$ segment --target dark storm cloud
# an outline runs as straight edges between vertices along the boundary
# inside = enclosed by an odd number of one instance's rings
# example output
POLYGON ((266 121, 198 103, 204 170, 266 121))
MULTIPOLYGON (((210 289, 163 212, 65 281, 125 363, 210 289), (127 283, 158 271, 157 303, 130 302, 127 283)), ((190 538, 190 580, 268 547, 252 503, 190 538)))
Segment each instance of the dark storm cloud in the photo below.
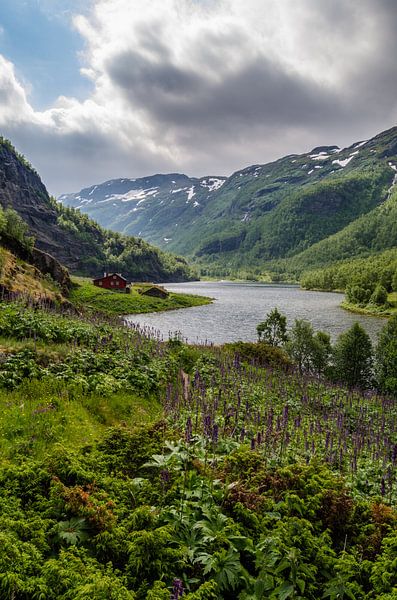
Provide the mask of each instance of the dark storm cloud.
POLYGON ((396 108, 397 68, 395 58, 397 22, 397 3, 386 0, 380 2, 333 0, 333 2, 305 2, 301 5, 307 10, 307 43, 315 53, 328 49, 335 63, 340 63, 340 72, 347 72, 347 79, 332 85, 324 83, 321 79, 303 75, 260 53, 234 70, 226 70, 220 79, 212 78, 207 71, 227 60, 230 48, 246 47, 248 41, 236 30, 232 36, 210 32, 202 39, 196 52, 196 64, 189 70, 174 63, 171 52, 164 52, 165 43, 161 42, 162 30, 160 26, 156 31, 153 56, 142 52, 150 32, 141 29, 141 47, 137 50, 127 50, 112 56, 107 65, 108 73, 113 82, 121 89, 131 106, 140 106, 163 129, 171 128, 185 137, 187 131, 199 127, 201 137, 203 128, 217 132, 224 131, 226 136, 231 126, 240 130, 245 127, 249 140, 253 140, 250 125, 262 128, 279 126, 281 131, 291 127, 323 128, 325 144, 328 131, 336 128, 346 133, 346 127, 354 131, 369 119, 377 121, 396 108), (378 49, 368 59, 348 64, 345 55, 366 20, 377 22, 378 49))
POLYGON ((109 73, 113 81, 122 89, 132 106, 137 104, 143 107, 161 123, 165 122, 177 128, 197 126, 210 126, 218 129, 233 123, 237 125, 249 125, 253 119, 259 119, 262 124, 269 123, 282 124, 316 122, 325 118, 332 111, 337 112, 340 108, 337 95, 312 81, 306 80, 298 74, 293 72, 288 73, 279 65, 272 63, 264 57, 257 58, 235 72, 228 74, 220 81, 180 69, 168 61, 159 65, 132 52, 126 52, 116 57, 109 67, 109 73))
POLYGON ((160 171, 186 171, 191 175, 225 174, 249 164, 265 162, 286 154, 305 151, 316 145, 331 144, 348 145, 397 124, 397 0, 283 0, 212 0, 208 2, 188 0, 96 0, 97 11, 80 22, 80 32, 87 42, 85 64, 96 89, 86 102, 68 101, 44 113, 35 113, 21 94, 20 85, 9 73, 0 86, 0 122, 2 104, 8 105, 6 115, 19 103, 18 116, 3 123, 3 129, 38 168, 53 192, 65 192, 108 178, 123 176, 138 176, 160 171))

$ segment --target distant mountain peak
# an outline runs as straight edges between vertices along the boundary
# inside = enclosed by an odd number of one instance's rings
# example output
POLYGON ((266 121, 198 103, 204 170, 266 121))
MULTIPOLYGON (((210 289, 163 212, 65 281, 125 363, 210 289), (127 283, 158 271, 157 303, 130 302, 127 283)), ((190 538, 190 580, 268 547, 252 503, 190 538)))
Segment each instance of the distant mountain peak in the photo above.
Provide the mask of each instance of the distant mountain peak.
POLYGON ((394 185, 397 166, 397 127, 393 127, 368 140, 361 140, 344 149, 336 145, 320 145, 303 154, 290 154, 269 163, 246 166, 229 177, 209 176, 198 178, 176 173, 155 175, 136 179, 118 179, 88 188, 76 194, 62 195, 59 200, 71 206, 78 207, 106 227, 125 233, 141 236, 145 239, 160 246, 206 262, 232 265, 237 268, 247 265, 259 265, 271 260, 292 256, 338 231, 386 200, 394 185))

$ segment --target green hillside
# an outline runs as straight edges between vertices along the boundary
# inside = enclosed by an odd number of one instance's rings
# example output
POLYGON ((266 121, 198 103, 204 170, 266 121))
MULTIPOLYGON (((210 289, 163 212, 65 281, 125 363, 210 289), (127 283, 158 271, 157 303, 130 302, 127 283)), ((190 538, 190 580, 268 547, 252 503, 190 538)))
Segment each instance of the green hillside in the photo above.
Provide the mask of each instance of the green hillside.
POLYGON ((128 279, 142 281, 183 281, 197 277, 184 259, 163 252, 140 239, 106 231, 80 212, 60 205, 51 198, 37 173, 22 156, 18 154, 8 140, 0 138, 0 207, 14 209, 27 225, 30 233, 34 238, 36 247, 52 256, 75 273, 97 276, 105 270, 121 271, 128 279))
POLYGON ((321 264, 321 260, 331 262, 365 252, 380 251, 397 244, 394 228, 377 236, 375 220, 384 220, 379 213, 372 213, 379 205, 390 211, 388 200, 396 179, 397 163, 397 126, 366 141, 356 143, 344 150, 334 146, 323 146, 301 155, 290 155, 268 164, 250 166, 221 181, 210 192, 207 186, 208 179, 192 180, 183 175, 155 176, 137 180, 113 180, 61 198, 89 214, 97 214, 102 224, 110 224, 118 230, 117 215, 122 215, 123 230, 127 227, 130 232, 140 232, 149 240, 187 257, 199 267, 204 275, 261 276, 270 271, 283 278, 321 264))

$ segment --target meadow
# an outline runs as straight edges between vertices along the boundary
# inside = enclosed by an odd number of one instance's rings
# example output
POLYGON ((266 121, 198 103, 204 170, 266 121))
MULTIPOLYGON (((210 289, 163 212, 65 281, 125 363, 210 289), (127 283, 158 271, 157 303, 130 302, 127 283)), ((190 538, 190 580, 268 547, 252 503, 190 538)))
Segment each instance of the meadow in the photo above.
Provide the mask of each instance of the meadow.
POLYGON ((73 277, 73 286, 69 298, 71 302, 78 307, 84 308, 85 310, 90 309, 94 312, 102 312, 107 314, 120 315, 154 312, 205 305, 210 303, 212 299, 202 296, 187 294, 176 293, 170 292, 167 298, 159 298, 143 295, 138 291, 152 285, 144 283, 132 285, 130 294, 108 290, 94 286, 91 279, 80 277, 73 277))
POLYGON ((282 352, 260 343, 214 346, 188 346, 175 337, 165 342, 154 331, 122 327, 117 320, 93 314, 83 317, 62 314, 16 303, 0 303, 0 541, 0 599, 29 600, 114 600, 307 599, 393 600, 397 598, 396 525, 397 408, 395 400, 369 390, 365 392, 329 383, 319 377, 300 373, 282 352))

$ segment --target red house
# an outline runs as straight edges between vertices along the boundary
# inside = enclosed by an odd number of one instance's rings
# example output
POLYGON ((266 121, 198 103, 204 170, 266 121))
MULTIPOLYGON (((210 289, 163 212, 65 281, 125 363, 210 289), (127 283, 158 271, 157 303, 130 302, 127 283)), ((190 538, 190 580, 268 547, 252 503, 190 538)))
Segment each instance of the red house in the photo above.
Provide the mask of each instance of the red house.
POLYGON ((116 290, 125 290, 127 286, 127 280, 121 275, 117 273, 108 273, 110 274, 105 273, 103 277, 97 278, 93 280, 93 285, 107 289, 116 290))

